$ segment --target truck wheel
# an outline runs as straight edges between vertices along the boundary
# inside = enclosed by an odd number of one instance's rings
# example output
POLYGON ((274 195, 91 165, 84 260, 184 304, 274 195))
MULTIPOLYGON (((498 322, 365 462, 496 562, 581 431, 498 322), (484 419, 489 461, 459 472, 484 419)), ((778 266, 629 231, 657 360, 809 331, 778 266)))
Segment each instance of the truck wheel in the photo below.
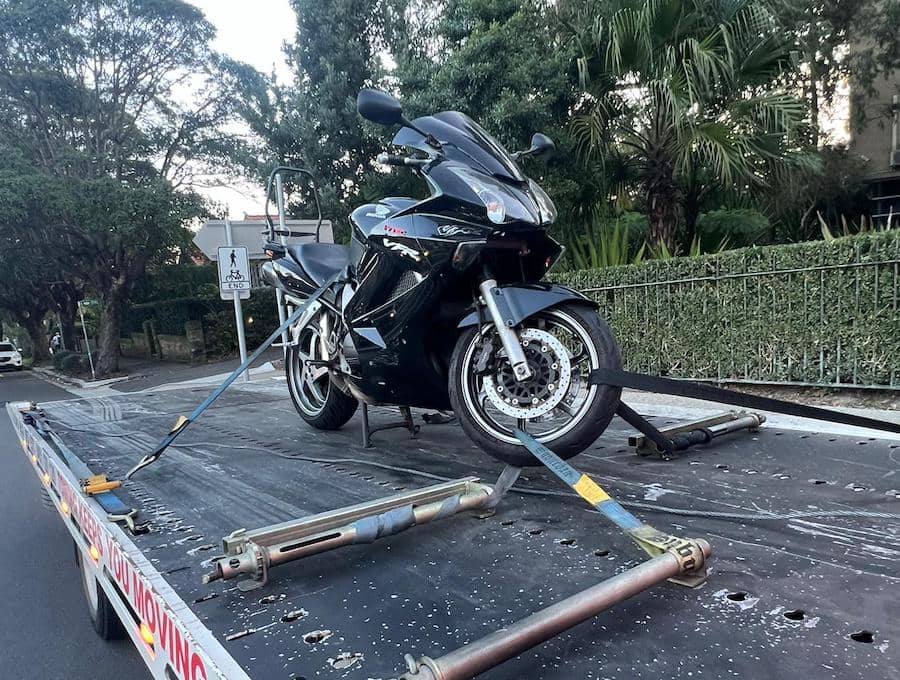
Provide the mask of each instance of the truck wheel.
POLYGON ((77 545, 73 541, 76 562, 80 570, 83 591, 87 602, 89 613, 94 629, 103 640, 117 640, 126 637, 126 632, 119 618, 118 614, 109 601, 103 589, 83 562, 81 553, 77 545))

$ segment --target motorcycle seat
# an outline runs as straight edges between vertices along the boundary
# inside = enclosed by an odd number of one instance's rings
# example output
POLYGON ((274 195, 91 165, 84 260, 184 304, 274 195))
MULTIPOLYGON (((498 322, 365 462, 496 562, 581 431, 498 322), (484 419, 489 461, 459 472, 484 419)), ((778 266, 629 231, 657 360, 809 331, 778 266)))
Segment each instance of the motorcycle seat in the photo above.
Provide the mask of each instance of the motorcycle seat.
POLYGON ((333 276, 347 267, 350 260, 349 247, 341 244, 311 243, 294 245, 287 245, 287 251, 290 256, 316 284, 320 286, 333 276))

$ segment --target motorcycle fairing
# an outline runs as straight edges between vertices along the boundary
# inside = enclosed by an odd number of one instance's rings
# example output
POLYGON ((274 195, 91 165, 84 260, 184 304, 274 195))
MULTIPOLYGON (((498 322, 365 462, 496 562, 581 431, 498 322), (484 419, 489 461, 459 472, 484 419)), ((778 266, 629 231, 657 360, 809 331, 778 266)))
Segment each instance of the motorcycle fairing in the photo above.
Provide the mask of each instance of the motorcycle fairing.
POLYGON ((351 214, 351 221, 362 240, 368 237, 374 228, 390 217, 416 204, 418 201, 414 199, 398 197, 387 197, 376 202, 365 204, 355 209, 351 214))
POLYGON ((346 290, 342 301, 345 322, 349 330, 342 349, 352 374, 348 381, 358 394, 371 403, 401 403, 431 408, 449 408, 445 378, 422 349, 427 344, 425 336, 429 328, 428 313, 442 291, 440 277, 432 278, 434 264, 418 238, 419 215, 403 214, 397 209, 408 202, 408 207, 419 202, 412 199, 392 199, 392 215, 383 218, 384 208, 376 212, 378 204, 367 204, 354 211, 352 240, 357 242, 351 249, 359 256, 355 263, 356 279, 351 290, 346 290))
MULTIPOLYGON (((496 290, 502 291, 502 300, 504 304, 502 308, 506 310, 505 319, 508 325, 514 326, 537 313, 561 304, 565 302, 578 302, 596 308, 598 304, 578 292, 557 284, 546 284, 534 283, 502 286, 496 290)), ((479 325, 481 320, 477 312, 472 312, 459 322, 458 328, 464 328, 479 325)))

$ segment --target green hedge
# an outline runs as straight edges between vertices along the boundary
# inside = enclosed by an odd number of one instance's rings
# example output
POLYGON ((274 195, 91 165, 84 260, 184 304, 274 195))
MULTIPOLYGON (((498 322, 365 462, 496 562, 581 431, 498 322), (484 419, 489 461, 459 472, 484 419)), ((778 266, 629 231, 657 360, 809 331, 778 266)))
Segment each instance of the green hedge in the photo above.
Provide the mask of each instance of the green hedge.
POLYGON ((218 295, 203 295, 190 297, 182 297, 163 301, 129 305, 124 308, 121 332, 123 336, 143 332, 144 321, 152 320, 157 334, 185 335, 185 322, 193 320, 200 320, 207 314, 227 305, 231 309, 231 303, 220 300, 218 295))
POLYGON ((69 356, 78 356, 78 353, 70 350, 66 350, 57 350, 52 356, 52 364, 56 370, 63 370, 63 363, 69 356))
MULTIPOLYGON (((248 351, 252 351, 264 341, 279 325, 275 291, 271 288, 254 289, 250 298, 242 301, 242 312, 245 322, 245 334, 248 351)), ((202 319, 207 351, 208 355, 219 356, 238 353, 238 345, 233 302, 223 302, 219 308, 204 315, 202 319)))
POLYGON ((740 249, 709 256, 652 261, 639 265, 562 273, 553 277, 556 281, 581 290, 597 301, 619 340, 628 369, 684 378, 900 387, 900 230, 816 242, 740 249))
MULTIPOLYGON (((124 309, 121 334, 126 337, 133 333, 143 333, 144 321, 152 321, 156 334, 186 335, 185 323, 189 321, 202 321, 207 356, 215 357, 236 354, 238 350, 237 336, 235 326, 233 302, 221 300, 217 292, 213 294, 205 294, 162 301, 130 305, 124 309)), ((263 342, 279 324, 274 289, 262 288, 253 290, 250 298, 242 301, 242 310, 245 321, 247 345, 251 350, 263 342)))

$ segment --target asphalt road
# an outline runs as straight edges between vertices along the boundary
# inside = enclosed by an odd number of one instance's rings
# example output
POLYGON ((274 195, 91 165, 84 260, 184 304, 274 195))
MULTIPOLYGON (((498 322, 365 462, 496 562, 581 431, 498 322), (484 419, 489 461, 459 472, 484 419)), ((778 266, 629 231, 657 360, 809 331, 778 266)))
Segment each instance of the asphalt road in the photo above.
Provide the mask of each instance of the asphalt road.
MULTIPOLYGON (((56 512, 43 508, 38 480, 22 453, 4 408, 0 416, 0 543, 0 646, 0 677, 33 680, 146 680, 150 675, 130 641, 105 642, 96 635, 89 620, 73 555, 72 541, 56 512)), ((33 377, 27 372, 0 374, 0 406, 9 401, 32 400, 42 402, 73 398, 67 391, 33 377)))

